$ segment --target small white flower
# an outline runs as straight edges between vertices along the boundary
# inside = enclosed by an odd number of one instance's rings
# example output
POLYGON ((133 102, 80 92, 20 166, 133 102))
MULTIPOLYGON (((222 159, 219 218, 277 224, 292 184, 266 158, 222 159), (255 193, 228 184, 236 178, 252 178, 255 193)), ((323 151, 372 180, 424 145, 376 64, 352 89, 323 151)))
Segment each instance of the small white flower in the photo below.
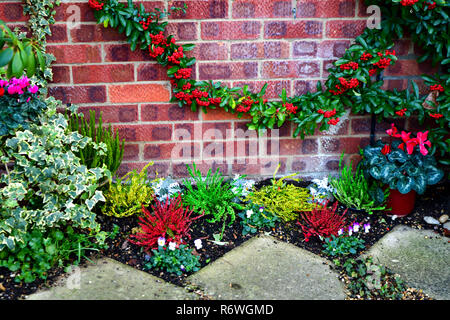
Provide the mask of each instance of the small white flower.
POLYGON ((340 237, 343 233, 343 229, 341 229, 343 228, 339 229, 338 234, 340 237))
POLYGON ((240 174, 235 174, 234 179, 232 180, 236 180, 240 179, 241 175, 240 177, 240 174))
POLYGON ((348 234, 350 237, 353 233, 353 229, 354 228, 350 227, 348 229, 348 234))
POLYGON ((202 247, 202 240, 200 239, 196 239, 194 242, 194 244, 197 250, 201 249, 202 247))
POLYGON ((163 237, 159 237, 158 240, 158 246, 164 246, 165 244, 165 238, 163 237))
POLYGON ((249 219, 253 213, 253 210, 247 210, 246 213, 246 217, 249 219))
POLYGON ((261 213, 264 211, 264 207, 260 207, 259 210, 261 213))
POLYGON ((364 224, 363 228, 364 226, 364 232, 367 233, 368 233, 370 228, 370 224, 368 223, 366 224, 364 224))
POLYGON ((176 249, 176 243, 174 242, 169 242, 168 249, 173 251, 174 250, 176 249))
POLYGON ((354 232, 358 232, 360 227, 360 224, 355 222, 353 225, 353 230, 354 232))

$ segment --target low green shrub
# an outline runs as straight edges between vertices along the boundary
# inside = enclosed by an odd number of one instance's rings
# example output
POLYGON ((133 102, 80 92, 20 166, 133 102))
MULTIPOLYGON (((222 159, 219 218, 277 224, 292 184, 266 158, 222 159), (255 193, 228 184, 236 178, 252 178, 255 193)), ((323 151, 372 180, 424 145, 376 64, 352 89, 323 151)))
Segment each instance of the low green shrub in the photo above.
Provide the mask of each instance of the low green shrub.
POLYGON ((81 162, 89 168, 102 167, 106 164, 106 167, 111 173, 114 176, 123 159, 124 145, 124 139, 120 143, 118 133, 112 130, 111 125, 107 128, 103 128, 102 114, 101 112, 96 125, 96 114, 94 110, 89 110, 89 119, 85 119, 83 114, 78 114, 77 112, 73 112, 67 117, 69 125, 69 130, 73 132, 78 132, 83 136, 91 138, 96 144, 91 144, 80 150, 76 154, 81 160, 81 162), (101 144, 105 144, 106 149, 106 153, 99 153, 97 146, 101 144))
POLYGON ((149 263, 145 264, 144 267, 146 269, 150 269, 163 270, 169 273, 174 273, 181 276, 185 272, 194 272, 198 271, 200 267, 199 256, 193 254, 193 250, 189 248, 185 245, 179 245, 179 248, 171 248, 168 246, 159 246, 158 249, 152 249, 152 255, 149 259, 149 263))
POLYGON ((234 200, 241 196, 242 190, 241 186, 236 187, 224 181, 224 178, 218 168, 213 175, 210 168, 204 180, 200 171, 194 163, 192 168, 187 166, 190 175, 194 181, 185 179, 183 182, 186 190, 182 196, 183 204, 189 207, 199 214, 203 214, 208 217, 207 222, 212 223, 223 222, 221 234, 222 236, 228 219, 230 225, 235 221, 236 215, 235 210, 243 210, 243 206, 234 200))
POLYGON ((275 177, 277 171, 280 166, 279 165, 272 180, 272 185, 264 186, 258 190, 254 191, 247 196, 244 201, 250 202, 263 207, 268 211, 273 213, 279 218, 286 222, 296 220, 299 216, 299 212, 310 211, 315 207, 315 204, 311 203, 312 198, 311 195, 307 189, 290 184, 287 184, 283 181, 296 175, 294 174, 277 179, 275 177))
POLYGON ((389 194, 389 190, 381 191, 374 183, 370 184, 366 178, 362 169, 358 164, 356 171, 352 174, 352 162, 348 165, 342 166, 343 155, 342 153, 339 164, 340 176, 337 178, 331 177, 329 178, 330 184, 334 189, 333 195, 339 202, 349 208, 360 210, 363 210, 371 214, 375 211, 380 210, 384 210, 386 201, 389 194))
POLYGON ((323 252, 329 256, 343 256, 351 254, 356 254, 358 249, 365 249, 365 241, 355 236, 349 236, 345 235, 337 236, 332 235, 330 238, 326 238, 322 248, 324 248, 323 252))
POLYGON ((105 203, 101 210, 103 214, 119 218, 126 217, 141 213, 142 207, 149 205, 153 198, 153 190, 147 180, 147 170, 149 166, 153 165, 153 162, 149 162, 139 173, 135 170, 132 170, 114 183, 110 182, 108 190, 105 193, 105 203))
POLYGON ((244 236, 248 234, 255 234, 259 229, 270 228, 275 227, 275 223, 280 220, 272 213, 267 211, 262 207, 257 206, 259 205, 251 205, 246 208, 246 210, 237 214, 241 219, 240 223, 243 228, 242 233, 244 236))

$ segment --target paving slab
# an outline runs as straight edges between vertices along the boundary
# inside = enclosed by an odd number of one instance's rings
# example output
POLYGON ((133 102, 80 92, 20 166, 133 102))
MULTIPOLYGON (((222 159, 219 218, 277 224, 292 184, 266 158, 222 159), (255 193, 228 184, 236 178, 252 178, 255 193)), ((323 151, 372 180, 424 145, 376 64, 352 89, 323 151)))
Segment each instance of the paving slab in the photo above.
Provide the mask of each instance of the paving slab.
POLYGON ((193 293, 189 293, 185 289, 166 282, 161 279, 111 259, 107 258, 103 258, 88 264, 87 268, 77 268, 69 276, 62 279, 52 288, 41 290, 27 297, 30 300, 192 300, 197 299, 197 295, 193 293))
POLYGON ((374 261, 384 265, 394 272, 400 275, 401 277, 408 285, 417 289, 421 289, 432 298, 440 300, 450 300, 450 252, 449 239, 441 236, 429 230, 419 230, 404 226, 397 226, 377 242, 364 256, 370 256, 374 257, 374 261))
POLYGON ((307 251, 290 244, 278 241, 274 238, 269 236, 259 236, 251 239, 226 254, 201 270, 187 278, 189 282, 203 290, 205 294, 211 296, 215 299, 238 300, 244 299, 251 300, 342 300, 346 297, 344 285, 338 278, 338 274, 331 270, 326 260, 307 251))

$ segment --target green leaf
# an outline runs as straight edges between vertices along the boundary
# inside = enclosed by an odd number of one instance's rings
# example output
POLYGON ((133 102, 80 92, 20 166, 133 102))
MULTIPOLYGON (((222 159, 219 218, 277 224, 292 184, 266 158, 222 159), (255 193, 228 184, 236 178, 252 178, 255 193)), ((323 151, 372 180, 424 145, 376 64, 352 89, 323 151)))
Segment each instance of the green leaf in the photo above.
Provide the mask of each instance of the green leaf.
POLYGON ((3 67, 8 64, 11 60, 14 54, 13 50, 10 48, 6 48, 6 49, 0 52, 0 67, 3 67))

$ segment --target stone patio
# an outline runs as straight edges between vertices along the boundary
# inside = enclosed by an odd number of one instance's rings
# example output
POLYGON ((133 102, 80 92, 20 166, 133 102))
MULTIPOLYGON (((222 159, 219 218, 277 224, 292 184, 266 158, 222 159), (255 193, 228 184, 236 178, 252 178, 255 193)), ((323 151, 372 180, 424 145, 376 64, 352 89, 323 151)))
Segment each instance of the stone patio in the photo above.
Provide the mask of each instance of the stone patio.
MULTIPOLYGON (((242 300, 342 300, 346 298, 344 284, 338 280, 338 274, 330 268, 330 262, 310 252, 287 243, 281 242, 270 236, 259 236, 251 239, 187 278, 188 287, 197 289, 212 299, 242 300)), ((121 300, 186 300, 199 299, 200 296, 141 271, 107 258, 103 258, 82 268, 63 278, 52 288, 39 291, 29 296, 28 299, 39 300, 69 299, 98 300, 116 299, 121 300)), ((383 264, 402 277, 409 286, 420 289, 435 299, 450 299, 450 253, 447 239, 439 236, 430 231, 417 230, 404 226, 397 226, 370 249, 365 255, 372 255, 375 261, 383 264)))

